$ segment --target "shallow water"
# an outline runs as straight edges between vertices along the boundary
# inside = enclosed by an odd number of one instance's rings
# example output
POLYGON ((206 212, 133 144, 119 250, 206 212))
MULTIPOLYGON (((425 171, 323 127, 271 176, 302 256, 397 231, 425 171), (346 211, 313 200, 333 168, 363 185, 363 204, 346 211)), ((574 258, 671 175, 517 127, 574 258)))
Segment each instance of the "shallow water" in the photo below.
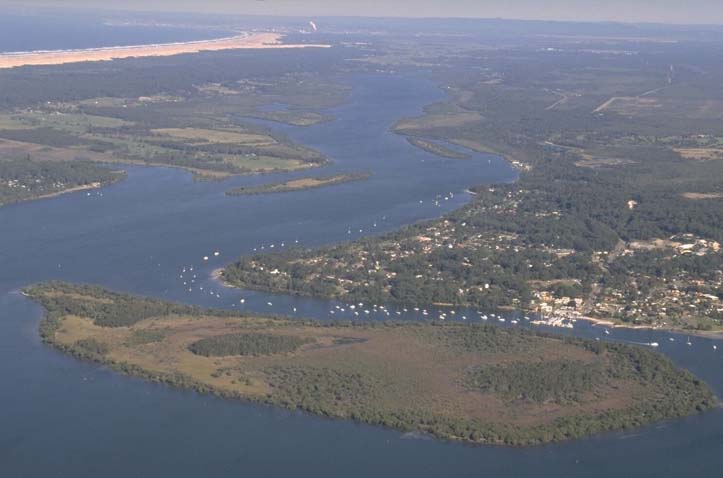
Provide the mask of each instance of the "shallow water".
MULTIPOLYGON (((19 294, 19 288, 37 281, 52 279, 96 283, 120 290, 202 305, 240 307, 239 298, 246 298, 245 311, 290 313, 295 306, 300 316, 327 318, 332 302, 225 289, 208 277, 213 269, 255 249, 278 250, 281 246, 326 244, 396 229, 402 225, 437 216, 463 205, 469 198, 464 189, 473 184, 514 180, 517 174, 500 158, 476 154, 468 161, 444 160, 410 146, 405 139, 388 132, 395 119, 420 113, 423 106, 441 98, 442 93, 424 78, 397 76, 360 76, 349 80, 354 89, 349 102, 328 112, 337 120, 306 128, 274 125, 294 140, 320 150, 335 161, 318 174, 364 170, 373 173, 369 180, 313 190, 271 195, 228 197, 223 192, 234 187, 296 177, 309 172, 236 178, 222 182, 194 182, 188 173, 175 169, 130 167, 128 180, 97 192, 73 194, 0 208, 0 441, 0 461, 4 476, 134 476, 287 476, 301 472, 305 476, 589 476, 719 476, 722 468, 723 413, 719 411, 628 433, 617 433, 559 445, 524 449, 468 446, 407 437, 393 431, 179 391, 118 375, 104 368, 71 359, 41 344, 36 331, 42 310, 19 294), (178 275, 181 268, 193 266, 205 289, 188 292, 178 275), (435 207, 436 195, 451 197, 435 207)), ((693 346, 685 346, 685 336, 671 343, 664 332, 614 330, 610 338, 635 342, 661 342, 661 351, 707 380, 719 395, 723 390, 723 361, 708 339, 693 338, 693 346)), ((602 329, 581 324, 572 334, 604 338, 602 329)))

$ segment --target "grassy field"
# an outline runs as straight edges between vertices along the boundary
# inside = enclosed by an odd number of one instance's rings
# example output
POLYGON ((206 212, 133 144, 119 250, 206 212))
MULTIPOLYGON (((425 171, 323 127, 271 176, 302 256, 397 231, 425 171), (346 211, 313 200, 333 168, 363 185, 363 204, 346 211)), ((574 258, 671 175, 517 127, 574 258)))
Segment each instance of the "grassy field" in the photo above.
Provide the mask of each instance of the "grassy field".
POLYGON ((122 372, 186 388, 308 411, 315 414, 378 424, 402 430, 428 433, 441 438, 479 443, 527 445, 563 440, 608 430, 631 427, 701 411, 713 406, 716 401, 706 387, 691 375, 676 368, 665 358, 640 348, 598 343, 478 325, 446 325, 435 323, 360 323, 330 324, 280 318, 243 316, 229 311, 207 310, 118 294, 95 287, 52 283, 29 288, 26 293, 45 307, 47 315, 40 328, 44 341, 79 357, 105 363, 122 372))
POLYGON ((274 138, 268 135, 221 130, 213 130, 198 128, 168 128, 152 130, 152 133, 187 141, 191 145, 208 143, 213 144, 239 144, 251 146, 266 146, 273 145, 278 143, 274 138))
MULTIPOLYGON (((301 125, 310 125, 329 118, 309 109, 321 92, 307 85, 294 95, 284 84, 284 80, 277 80, 284 93, 276 92, 274 84, 228 88, 220 86, 200 88, 183 96, 158 95, 123 98, 99 97, 74 101, 50 102, 30 108, 9 110, 0 113, 0 152, 11 153, 16 149, 25 157, 53 160, 57 158, 110 162, 124 162, 185 168, 200 177, 225 177, 229 175, 297 170, 325 164, 326 160, 320 153, 293 142, 262 127, 245 123, 242 117, 254 117, 301 125), (260 109, 267 102, 282 100, 296 104, 294 111, 265 112, 260 109), (271 96, 272 91, 281 97, 271 96)), ((329 100, 316 101, 323 106, 329 100)))

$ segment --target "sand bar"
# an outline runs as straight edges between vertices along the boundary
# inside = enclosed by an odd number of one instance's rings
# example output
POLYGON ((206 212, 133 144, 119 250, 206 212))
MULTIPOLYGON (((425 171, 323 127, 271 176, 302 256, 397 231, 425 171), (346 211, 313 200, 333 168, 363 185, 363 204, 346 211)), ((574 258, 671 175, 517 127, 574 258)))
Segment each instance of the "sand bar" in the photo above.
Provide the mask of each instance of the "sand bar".
POLYGON ((160 56, 168 56, 209 51, 217 51, 235 49, 283 49, 306 48, 327 48, 331 45, 319 44, 281 44, 282 34, 274 33, 246 33, 235 36, 212 40, 177 43, 98 48, 92 49, 24 52, 6 53, 0 54, 0 69, 5 69, 25 66, 58 65, 68 63, 106 61, 128 58, 160 56))

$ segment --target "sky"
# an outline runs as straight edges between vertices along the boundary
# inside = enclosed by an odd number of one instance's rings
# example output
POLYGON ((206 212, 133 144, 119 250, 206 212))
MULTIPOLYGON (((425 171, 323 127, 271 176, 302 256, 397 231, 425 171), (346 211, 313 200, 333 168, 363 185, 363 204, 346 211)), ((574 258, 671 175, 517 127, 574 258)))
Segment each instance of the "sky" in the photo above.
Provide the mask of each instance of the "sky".
POLYGON ((31 6, 77 6, 149 11, 166 11, 247 14, 256 15, 325 16, 461 17, 498 18, 544 20, 644 22, 691 24, 723 24, 723 0, 117 0, 110 2, 102 0, 0 0, 0 4, 31 6))

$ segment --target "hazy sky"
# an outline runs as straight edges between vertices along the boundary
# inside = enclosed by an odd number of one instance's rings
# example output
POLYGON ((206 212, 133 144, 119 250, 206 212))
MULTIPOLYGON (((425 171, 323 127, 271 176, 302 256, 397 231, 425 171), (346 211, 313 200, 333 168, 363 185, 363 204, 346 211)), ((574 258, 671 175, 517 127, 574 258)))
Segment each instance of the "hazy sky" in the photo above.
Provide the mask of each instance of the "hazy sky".
POLYGON ((634 22, 692 23, 723 24, 723 0, 117 0, 113 2, 98 0, 0 0, 0 7, 5 4, 68 6, 93 6, 118 9, 173 11, 199 11, 211 13, 224 13, 268 15, 319 16, 325 15, 364 16, 381 16, 519 18, 528 19, 596 21, 603 20, 634 22))

